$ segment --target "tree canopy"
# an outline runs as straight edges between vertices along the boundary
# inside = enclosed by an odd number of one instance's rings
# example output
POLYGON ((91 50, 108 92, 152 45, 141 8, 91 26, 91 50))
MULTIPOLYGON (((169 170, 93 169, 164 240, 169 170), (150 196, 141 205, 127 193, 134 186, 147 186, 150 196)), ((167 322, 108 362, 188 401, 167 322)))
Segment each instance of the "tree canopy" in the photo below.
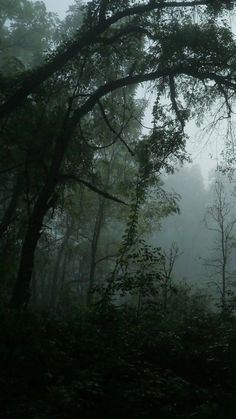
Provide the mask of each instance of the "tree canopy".
MULTIPOLYGON (((98 157, 101 149, 120 143, 137 164, 134 173, 142 179, 141 188, 150 186, 163 170, 171 171, 176 160, 182 161, 186 158, 185 149, 186 138, 185 125, 190 118, 200 118, 211 106, 217 106, 228 118, 231 114, 236 85, 235 76, 235 40, 230 26, 227 22, 228 13, 234 9, 235 1, 194 0, 190 1, 137 1, 93 0, 84 5, 78 0, 63 23, 59 23, 55 16, 47 12, 42 2, 32 3, 26 0, 20 3, 3 4, 1 18, 3 46, 1 53, 1 95, 0 100, 2 178, 8 188, 4 192, 5 203, 2 209, 1 234, 11 230, 16 219, 18 223, 14 234, 19 235, 17 257, 18 268, 11 304, 15 307, 25 306, 29 299, 29 288, 33 270, 35 252, 49 212, 59 206, 66 187, 75 183, 81 184, 105 198, 121 203, 128 200, 123 191, 116 196, 98 176, 98 157), (144 109, 144 103, 138 102, 135 95, 136 87, 146 81, 157 97, 153 108, 153 128, 150 135, 135 137, 138 131, 137 127, 144 109)), ((135 183, 130 183, 130 191, 135 190, 135 183)))

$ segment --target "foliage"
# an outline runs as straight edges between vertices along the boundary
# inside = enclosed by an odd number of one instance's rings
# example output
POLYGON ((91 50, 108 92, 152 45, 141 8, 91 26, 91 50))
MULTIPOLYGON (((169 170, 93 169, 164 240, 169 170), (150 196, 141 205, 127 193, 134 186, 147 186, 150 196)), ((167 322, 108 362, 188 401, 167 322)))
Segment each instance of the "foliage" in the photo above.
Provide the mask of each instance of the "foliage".
POLYGON ((25 417, 30 418, 62 418, 80 416, 87 418, 102 418, 105 414, 115 418, 126 417, 140 418, 153 417, 182 419, 193 416, 200 418, 224 418, 226 413, 229 419, 235 417, 235 402, 234 404, 236 362, 235 355, 235 320, 221 321, 218 316, 205 311, 205 314, 190 314, 185 317, 163 318, 159 311, 148 310, 142 311, 138 320, 132 308, 127 307, 119 308, 111 306, 104 311, 92 311, 86 318, 77 313, 75 317, 66 319, 49 315, 37 315, 29 312, 19 315, 9 312, 1 315, 1 411, 6 419, 25 417))
MULTIPOLYGON (((53 215, 63 213, 61 219, 67 218, 64 204, 73 190, 81 200, 81 193, 76 191, 75 183, 82 184, 102 197, 118 202, 134 199, 137 178, 140 185, 140 195, 146 196, 155 190, 161 172, 172 172, 178 162, 183 163, 187 158, 185 147, 186 140, 185 126, 191 117, 201 119, 202 114, 216 105, 227 115, 231 114, 230 101, 235 89, 235 62, 234 58, 235 42, 230 26, 225 20, 225 13, 232 9, 235 2, 229 1, 221 3, 204 0, 200 4, 175 2, 168 4, 164 2, 102 1, 93 0, 85 5, 78 1, 71 7, 65 20, 61 22, 53 15, 46 12, 44 3, 25 0, 21 2, 4 2, 1 14, 1 32, 3 43, 1 54, 1 102, 0 106, 2 181, 1 195, 4 203, 0 205, 2 248, 7 247, 5 240, 7 230, 16 238, 15 281, 11 304, 20 307, 28 304, 33 275, 39 283, 37 253, 43 253, 40 238, 52 243, 50 251, 54 256, 47 272, 51 290, 60 288, 68 271, 70 252, 63 252, 63 246, 54 246, 52 238, 56 234, 48 232, 54 228, 53 215), (148 81, 156 96, 153 112, 153 129, 148 136, 141 137, 140 125, 145 103, 136 99, 136 86, 148 81), (62 274, 57 282, 57 270, 50 272, 61 252, 63 257, 62 274), (115 181, 115 173, 126 173, 121 181, 115 181), (199 17, 195 21, 195 10, 199 17), (117 144, 124 148, 123 153, 117 144), (111 158, 117 153, 120 157, 111 158)), ((98 277, 97 263, 109 254, 99 247, 112 208, 101 198, 89 216, 93 220, 92 233, 82 250, 83 256, 90 246, 89 266, 83 274, 89 291, 98 277)), ((127 211, 121 212, 121 230, 127 211)), ((159 219, 164 215, 165 209, 157 213, 159 219)), ((114 246, 115 254, 119 246, 117 242, 114 246)), ((106 271, 101 269, 102 281, 106 271)))
MULTIPOLYGON (((235 40, 225 15, 235 6, 235 1, 165 2, 146 1, 91 0, 85 5, 76 0, 63 23, 47 11, 43 2, 2 0, 0 14, 0 77, 1 179, 0 194, 1 284, 0 405, 4 419, 55 419, 112 417, 183 419, 187 417, 206 418, 235 418, 236 329, 235 318, 210 312, 208 297, 175 280, 174 263, 179 254, 177 247, 172 247, 170 253, 148 243, 148 233, 167 216, 178 211, 178 194, 165 192, 160 175, 173 173, 177 165, 187 161, 185 126, 191 117, 200 122, 207 111, 217 107, 224 116, 230 117, 235 93, 235 40), (156 96, 153 111, 153 127, 148 135, 142 135, 141 126, 146 102, 137 98, 137 85, 148 81, 156 96), (12 306, 6 308, 10 296, 12 306)), ((194 206, 199 205, 199 193, 203 185, 192 176, 191 188, 195 191, 194 206)), ((194 212, 189 209, 188 222, 195 225, 194 212)))

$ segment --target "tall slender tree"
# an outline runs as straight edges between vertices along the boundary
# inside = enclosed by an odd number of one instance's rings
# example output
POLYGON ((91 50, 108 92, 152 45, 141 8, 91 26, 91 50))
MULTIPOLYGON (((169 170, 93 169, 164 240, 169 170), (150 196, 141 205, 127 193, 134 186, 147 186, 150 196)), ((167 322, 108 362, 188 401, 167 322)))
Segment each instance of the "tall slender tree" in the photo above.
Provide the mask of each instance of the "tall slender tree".
POLYGON ((211 257, 205 261, 205 264, 211 271, 210 275, 211 279, 211 283, 215 286, 217 291, 220 296, 220 306, 222 314, 225 315, 233 310, 235 297, 233 291, 233 285, 235 281, 235 271, 232 267, 232 263, 233 251, 236 245, 235 236, 236 217, 233 212, 231 203, 227 198, 224 184, 220 178, 215 181, 214 190, 213 203, 209 208, 205 219, 207 228, 214 233, 214 244, 211 257))

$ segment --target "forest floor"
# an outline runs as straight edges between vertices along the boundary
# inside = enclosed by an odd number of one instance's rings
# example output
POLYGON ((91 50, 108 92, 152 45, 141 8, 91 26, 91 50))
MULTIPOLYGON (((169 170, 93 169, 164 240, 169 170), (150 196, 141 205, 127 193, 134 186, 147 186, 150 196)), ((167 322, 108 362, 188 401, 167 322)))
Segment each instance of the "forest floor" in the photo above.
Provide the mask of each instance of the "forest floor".
POLYGON ((222 320, 219 315, 211 313, 179 318, 173 315, 166 318, 157 311, 150 310, 143 313, 138 318, 130 308, 117 309, 110 307, 103 312, 93 311, 86 315, 77 314, 66 318, 53 314, 36 314, 29 311, 24 313, 1 312, 0 377, 0 416, 5 419, 55 419, 138 418, 147 419, 156 418, 171 419, 198 418, 231 419, 236 418, 235 398, 236 394, 236 322, 234 318, 222 320))

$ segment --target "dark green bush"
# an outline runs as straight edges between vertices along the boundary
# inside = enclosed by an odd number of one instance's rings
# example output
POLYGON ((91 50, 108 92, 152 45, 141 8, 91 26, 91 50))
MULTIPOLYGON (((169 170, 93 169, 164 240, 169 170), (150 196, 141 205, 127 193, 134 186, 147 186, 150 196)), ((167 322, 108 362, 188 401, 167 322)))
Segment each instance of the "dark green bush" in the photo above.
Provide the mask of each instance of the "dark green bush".
POLYGON ((3 417, 7 419, 27 418, 32 419, 116 418, 202 418, 236 418, 236 411, 234 397, 236 389, 235 379, 236 369, 236 326, 234 318, 224 322, 216 315, 211 314, 178 321, 172 323, 157 311, 147 309, 138 320, 130 307, 116 308, 111 306, 105 311, 92 311, 86 316, 79 316, 65 320, 55 316, 29 313, 1 313, 0 378, 0 404, 3 417))

